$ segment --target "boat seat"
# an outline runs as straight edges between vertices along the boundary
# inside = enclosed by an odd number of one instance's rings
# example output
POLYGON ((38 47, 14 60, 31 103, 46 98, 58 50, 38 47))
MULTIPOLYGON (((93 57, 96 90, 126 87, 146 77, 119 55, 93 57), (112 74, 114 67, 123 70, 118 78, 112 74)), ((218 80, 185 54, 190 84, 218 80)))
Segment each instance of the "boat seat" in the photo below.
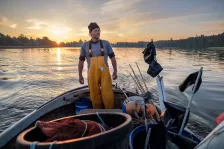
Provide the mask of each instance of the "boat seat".
POLYGON ((90 113, 103 112, 121 112, 122 114, 122 109, 86 109, 82 110, 78 113, 81 114, 86 114, 90 113))

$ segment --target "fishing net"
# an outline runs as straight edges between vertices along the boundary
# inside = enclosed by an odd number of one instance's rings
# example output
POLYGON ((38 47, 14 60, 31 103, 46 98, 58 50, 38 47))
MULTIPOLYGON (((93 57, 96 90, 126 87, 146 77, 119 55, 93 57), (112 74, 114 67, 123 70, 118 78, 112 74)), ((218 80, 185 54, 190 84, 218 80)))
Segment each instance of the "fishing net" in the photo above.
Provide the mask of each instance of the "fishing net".
POLYGON ((100 123, 97 123, 93 121, 87 120, 81 120, 72 118, 68 118, 60 121, 54 122, 37 121, 36 127, 40 128, 45 137, 44 142, 49 142, 57 140, 57 141, 61 141, 79 138, 89 136, 103 132, 104 132, 110 128, 100 123))

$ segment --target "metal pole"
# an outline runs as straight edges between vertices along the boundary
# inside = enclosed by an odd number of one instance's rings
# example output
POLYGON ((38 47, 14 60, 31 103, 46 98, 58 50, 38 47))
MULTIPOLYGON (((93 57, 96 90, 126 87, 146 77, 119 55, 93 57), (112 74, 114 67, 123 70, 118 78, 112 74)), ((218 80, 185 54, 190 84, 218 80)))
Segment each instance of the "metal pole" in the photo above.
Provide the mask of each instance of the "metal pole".
POLYGON ((122 90, 122 92, 123 92, 127 99, 129 100, 129 99, 127 95, 123 90, 124 89, 121 89, 119 86, 120 90, 122 90))
POLYGON ((159 98, 161 113, 163 113, 164 112, 166 108, 165 107, 164 103, 165 99, 164 100, 165 95, 163 94, 165 94, 165 90, 164 90, 162 85, 163 81, 163 78, 158 75, 156 78, 157 83, 157 87, 159 98))
POLYGON ((179 133, 181 136, 183 129, 185 121, 186 123, 187 116, 189 112, 191 103, 193 99, 194 93, 196 89, 199 79, 200 76, 203 70, 203 67, 200 68, 202 69, 200 69, 198 74, 197 77, 193 90, 193 93, 187 107, 184 117, 181 127, 179 133))
POLYGON ((147 86, 146 83, 145 79, 143 77, 139 67, 137 63, 136 61, 136 63, 137 67, 141 76, 143 83, 147 91, 149 91, 147 86))
POLYGON ((137 77, 133 69, 129 63, 129 65, 133 73, 135 78, 136 78, 137 82, 137 84, 138 82, 140 87, 142 90, 144 94, 145 92, 145 91, 137 77))
POLYGON ((129 73, 132 78, 136 84, 142 94, 143 94, 143 92, 140 87, 136 80, 134 78, 131 74, 132 73, 129 73))
POLYGON ((145 121, 145 122, 146 134, 148 130, 148 126, 146 112, 146 105, 143 105, 143 113, 145 121))

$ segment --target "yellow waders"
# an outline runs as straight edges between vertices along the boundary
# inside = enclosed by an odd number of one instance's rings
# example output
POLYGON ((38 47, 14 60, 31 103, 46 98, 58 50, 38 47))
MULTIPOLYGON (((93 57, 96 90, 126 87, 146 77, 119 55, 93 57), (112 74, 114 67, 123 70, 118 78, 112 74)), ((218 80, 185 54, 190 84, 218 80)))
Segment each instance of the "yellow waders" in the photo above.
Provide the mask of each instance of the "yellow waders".
POLYGON ((92 58, 91 41, 90 42, 89 48, 90 62, 90 67, 88 71, 88 83, 90 94, 90 96, 92 103, 94 109, 103 109, 101 108, 109 109, 113 109, 114 107, 114 95, 112 85, 111 77, 108 66, 106 64, 104 58, 104 54, 102 41, 100 39, 101 51, 101 56, 93 57, 92 58))

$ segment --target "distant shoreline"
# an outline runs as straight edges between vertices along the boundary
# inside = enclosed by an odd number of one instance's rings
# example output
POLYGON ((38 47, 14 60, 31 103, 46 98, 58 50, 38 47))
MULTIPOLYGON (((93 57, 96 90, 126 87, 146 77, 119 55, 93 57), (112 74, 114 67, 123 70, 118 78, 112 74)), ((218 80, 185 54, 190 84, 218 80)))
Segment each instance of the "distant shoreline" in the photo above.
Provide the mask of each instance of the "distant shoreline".
MULTIPOLYGON (((70 48, 81 48, 79 47, 65 46, 66 47, 51 46, 0 46, 0 49, 12 49, 17 48, 21 49, 30 48, 67 48, 65 47, 70 48)), ((201 48, 204 49, 219 50, 223 49, 224 51, 224 47, 208 47, 206 48, 201 48)), ((173 47, 158 47, 158 49, 162 48, 161 49, 167 48, 176 49, 186 49, 188 48, 173 47)), ((120 46, 122 47, 113 46, 113 48, 145 48, 143 47, 124 47, 120 46)))
MULTIPOLYGON (((63 48, 65 47, 51 46, 0 46, 0 49, 10 49, 19 48, 23 49, 28 48, 63 48)), ((76 48, 81 48, 79 47, 73 47, 76 48)), ((70 48, 71 48, 71 47, 70 46, 70 48)))
POLYGON ((0 46, 0 49, 7 49, 20 48, 55 48, 51 46, 0 46))

